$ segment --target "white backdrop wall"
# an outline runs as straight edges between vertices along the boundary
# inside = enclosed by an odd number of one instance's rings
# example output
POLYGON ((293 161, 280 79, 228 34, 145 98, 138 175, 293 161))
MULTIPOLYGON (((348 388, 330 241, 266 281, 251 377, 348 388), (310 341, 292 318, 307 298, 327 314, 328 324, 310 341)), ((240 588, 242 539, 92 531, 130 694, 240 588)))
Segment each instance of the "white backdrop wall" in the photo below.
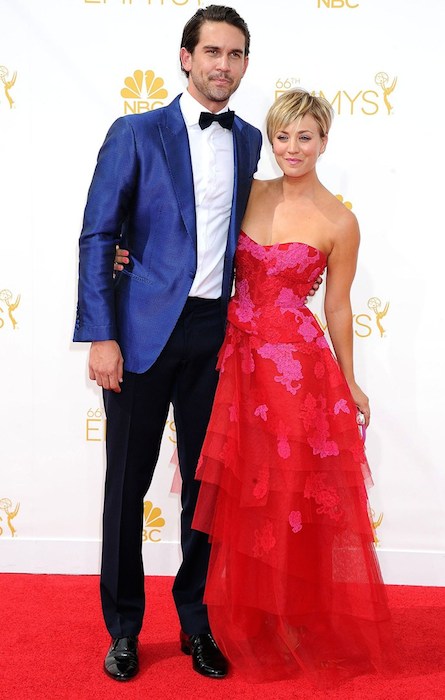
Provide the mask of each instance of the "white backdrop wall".
MULTIPOLYGON (((0 0, 0 433, 0 570, 6 572, 98 573, 100 551, 105 425, 100 391, 87 378, 87 346, 71 344, 76 299, 77 245, 86 195, 99 147, 111 122, 122 114, 156 108, 169 102, 186 87, 177 58, 183 25, 202 3, 191 0, 0 0)), ((359 218, 362 234, 359 268, 353 290, 356 375, 372 400, 373 418, 366 445, 376 484, 370 494, 383 573, 388 583, 445 585, 444 449, 444 319, 442 269, 444 255, 443 196, 444 116, 442 31, 445 24, 445 4, 440 0, 238 0, 234 4, 252 31, 251 64, 231 106, 263 131, 265 111, 280 91, 296 85, 327 96, 336 113, 327 151, 318 165, 321 179, 359 218)), ((169 418, 155 479, 146 498, 144 558, 147 573, 174 574, 180 559, 174 421, 169 418)), ((257 177, 272 177, 276 172, 266 144, 257 177)), ((321 292, 310 304, 323 324, 321 292)))

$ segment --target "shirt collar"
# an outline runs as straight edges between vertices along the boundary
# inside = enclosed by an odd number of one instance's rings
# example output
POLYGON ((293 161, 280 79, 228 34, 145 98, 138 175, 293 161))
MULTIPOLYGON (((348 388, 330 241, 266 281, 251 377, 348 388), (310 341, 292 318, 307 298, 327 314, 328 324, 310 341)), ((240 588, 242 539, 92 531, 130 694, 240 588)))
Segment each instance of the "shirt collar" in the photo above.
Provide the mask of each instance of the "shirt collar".
MULTIPOLYGON (((199 123, 199 118, 202 111, 209 111, 200 103, 186 90, 180 95, 180 108, 187 126, 190 127, 199 123)), ((229 110, 228 104, 224 108, 217 113, 222 113, 229 110)))

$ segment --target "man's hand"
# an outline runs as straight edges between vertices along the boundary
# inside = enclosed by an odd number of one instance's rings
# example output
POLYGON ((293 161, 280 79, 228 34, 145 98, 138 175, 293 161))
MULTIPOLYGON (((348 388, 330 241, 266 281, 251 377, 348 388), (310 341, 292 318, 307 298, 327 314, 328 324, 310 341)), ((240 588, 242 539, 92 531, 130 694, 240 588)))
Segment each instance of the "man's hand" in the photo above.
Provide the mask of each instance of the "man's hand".
POLYGON ((96 381, 99 386, 117 393, 121 392, 120 384, 123 380, 123 359, 119 345, 115 340, 108 340, 104 341, 95 341, 91 345, 89 360, 89 378, 96 381))

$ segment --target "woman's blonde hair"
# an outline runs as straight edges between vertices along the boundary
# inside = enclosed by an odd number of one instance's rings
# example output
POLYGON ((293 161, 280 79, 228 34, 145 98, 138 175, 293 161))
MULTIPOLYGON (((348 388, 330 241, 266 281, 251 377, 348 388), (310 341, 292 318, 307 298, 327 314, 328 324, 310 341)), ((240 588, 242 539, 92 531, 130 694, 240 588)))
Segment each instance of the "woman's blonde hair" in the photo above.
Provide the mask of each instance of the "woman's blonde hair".
POLYGON ((276 133, 296 120, 301 118, 306 114, 310 114, 318 124, 320 132, 320 136, 324 137, 328 134, 333 118, 334 113, 331 105, 324 97, 311 95, 309 92, 301 89, 293 89, 285 92, 279 97, 270 108, 267 115, 266 122, 267 135, 271 144, 276 133))

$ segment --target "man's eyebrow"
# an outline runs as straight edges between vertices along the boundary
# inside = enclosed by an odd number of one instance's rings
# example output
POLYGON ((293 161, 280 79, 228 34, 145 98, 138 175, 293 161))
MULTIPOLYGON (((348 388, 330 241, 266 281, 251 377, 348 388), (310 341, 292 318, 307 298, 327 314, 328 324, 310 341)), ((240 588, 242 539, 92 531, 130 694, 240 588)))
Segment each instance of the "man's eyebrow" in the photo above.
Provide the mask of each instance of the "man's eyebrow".
MULTIPOLYGON (((220 50, 221 50, 221 47, 220 46, 212 45, 204 45, 203 49, 220 50)), ((238 53, 242 55, 244 53, 244 49, 238 48, 229 49, 231 50, 229 51, 233 53, 233 52, 238 53)))

